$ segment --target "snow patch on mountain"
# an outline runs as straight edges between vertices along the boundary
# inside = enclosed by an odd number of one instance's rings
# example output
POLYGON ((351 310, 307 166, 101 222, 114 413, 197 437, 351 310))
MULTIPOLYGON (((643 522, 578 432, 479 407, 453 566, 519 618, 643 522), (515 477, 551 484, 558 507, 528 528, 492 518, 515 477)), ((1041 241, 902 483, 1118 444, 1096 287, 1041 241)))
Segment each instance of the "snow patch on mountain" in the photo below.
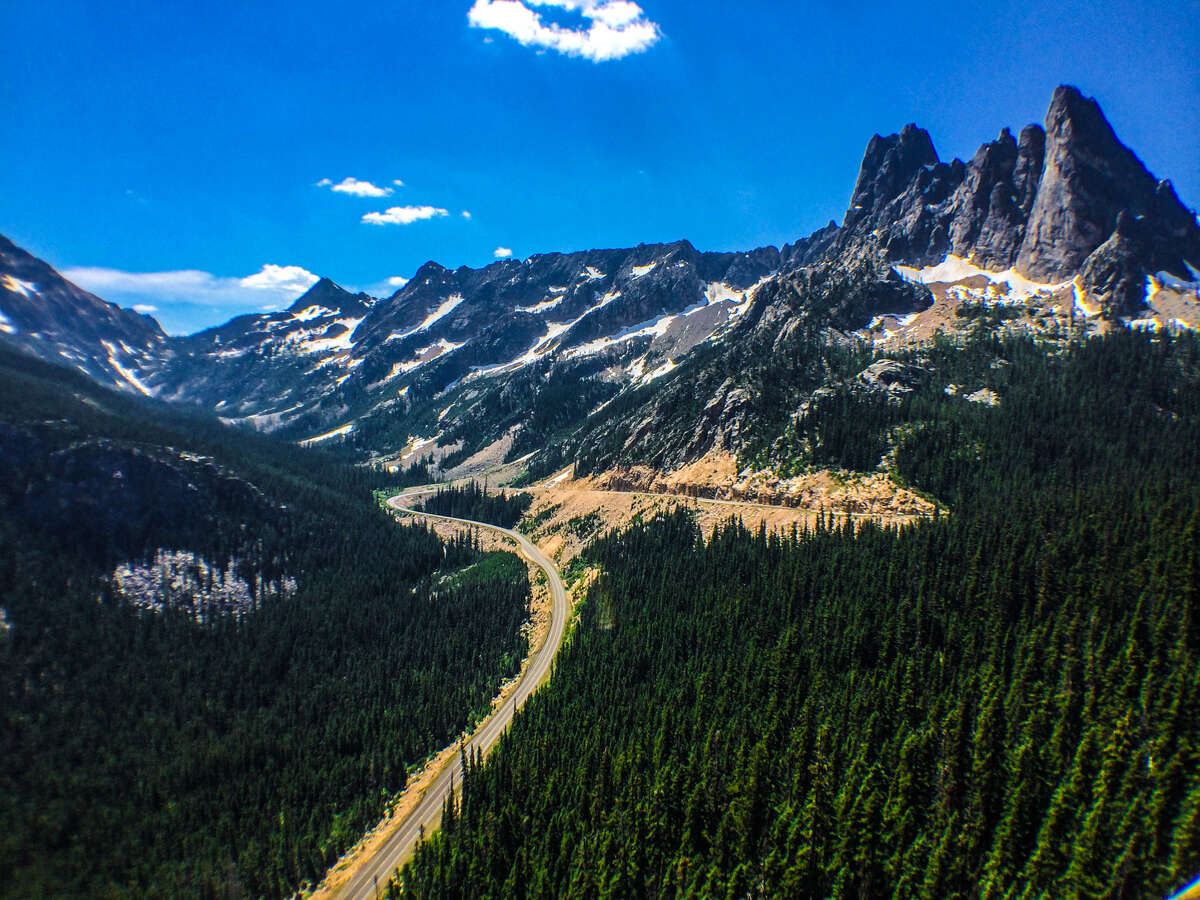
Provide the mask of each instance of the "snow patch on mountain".
POLYGON ((1073 300, 1074 308, 1077 313, 1085 318, 1091 318, 1099 315, 1100 311, 1099 306, 1094 307, 1088 304, 1087 299, 1087 292, 1083 285, 1081 276, 1077 275, 1072 283, 1073 291, 1073 300))
MULTIPOLYGON (((993 285, 1005 285, 1008 300, 1023 301, 1038 294, 1051 293, 1066 286, 1069 282, 1053 283, 1043 283, 1031 281, 1010 268, 1001 272, 988 271, 961 257, 949 253, 941 263, 921 268, 899 265, 893 267, 893 271, 906 281, 924 285, 939 283, 952 284, 981 276, 993 285)), ((1003 300, 1003 292, 991 292, 990 299, 1003 300)))
MULTIPOLYGON (((292 314, 291 320, 301 322, 309 321, 317 318, 336 315, 337 310, 332 310, 320 305, 313 305, 292 314)), ((287 324, 285 320, 279 324, 287 324)))
POLYGON ((643 374, 640 378, 638 382, 645 384, 657 379, 673 371, 678 365, 673 359, 668 359, 655 369, 648 373, 643 374))
POLYGON ((308 446, 350 433, 354 428, 354 423, 348 423, 325 433, 306 439, 299 442, 301 446, 308 446))
POLYGON ((294 343, 299 351, 310 354, 323 353, 352 349, 353 345, 352 337, 356 329, 363 319, 359 318, 342 318, 327 324, 316 330, 304 331, 288 335, 287 342, 294 343), (345 330, 332 337, 324 337, 328 330, 338 325, 344 326, 345 330))
POLYGON ((1146 277, 1146 303, 1150 302, 1154 295, 1164 288, 1180 293, 1188 293, 1195 294, 1200 293, 1200 273, 1189 264, 1185 264, 1194 276, 1194 280, 1186 280, 1165 271, 1160 271, 1146 277))
POLYGON ((747 290, 733 287, 723 282, 710 282, 704 286, 704 296, 708 304, 724 301, 739 303, 743 300, 747 290))
POLYGON ((580 345, 570 350, 566 355, 569 360, 595 354, 603 351, 617 344, 643 337, 663 335, 673 322, 681 317, 674 314, 667 314, 629 327, 611 336, 603 337, 580 345))
POLYGON ((406 461, 414 456, 423 449, 431 445, 435 445, 442 437, 442 432, 428 438, 409 437, 409 444, 407 452, 401 457, 402 461, 406 461))
POLYGON ((387 338, 387 342, 402 340, 415 334, 426 331, 443 318, 455 310, 465 300, 461 293, 453 293, 435 309, 429 313, 423 321, 413 328, 403 332, 394 333, 387 338))
POLYGON ((111 367, 124 381, 145 396, 153 396, 153 391, 139 379, 136 373, 122 364, 116 357, 118 350, 110 341, 100 341, 108 352, 107 362, 111 367))
POLYGON ((618 291, 610 291, 605 293, 602 297, 574 321, 579 321, 589 315, 602 309, 622 297, 622 292, 618 291))
POLYGON ((38 289, 36 284, 17 278, 10 274, 5 274, 0 280, 0 284, 11 292, 18 293, 28 298, 33 294, 38 293, 38 289))
POLYGON ((443 339, 439 340, 425 347, 418 349, 412 359, 395 363, 385 380, 391 380, 439 358, 462 347, 464 343, 456 343, 443 339))
POLYGON ((517 357, 507 362, 481 367, 474 367, 468 377, 473 378, 511 371, 533 364, 548 355, 555 347, 554 343, 557 337, 573 326, 579 319, 564 323, 549 323, 546 332, 537 338, 531 346, 523 353, 517 357))
MULTIPOLYGON (((565 297, 559 296, 553 298, 549 298, 527 307, 517 307, 517 311, 533 314, 539 314, 554 308, 560 305, 565 297)), ((551 287, 551 291, 556 290, 551 287)))

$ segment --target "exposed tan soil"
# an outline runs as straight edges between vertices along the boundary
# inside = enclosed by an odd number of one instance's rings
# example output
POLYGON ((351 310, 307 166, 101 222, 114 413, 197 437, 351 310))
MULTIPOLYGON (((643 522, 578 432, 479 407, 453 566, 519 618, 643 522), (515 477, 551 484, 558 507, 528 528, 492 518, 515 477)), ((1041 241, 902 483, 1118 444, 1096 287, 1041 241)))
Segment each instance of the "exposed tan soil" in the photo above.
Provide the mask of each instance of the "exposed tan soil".
POLYGON ((1157 318, 1162 319, 1164 325, 1174 321, 1194 330, 1200 330, 1200 291, 1187 291, 1162 286, 1154 294, 1150 301, 1150 305, 1157 318))
POLYGON ((813 526, 819 513, 892 523, 909 522, 931 514, 934 506, 922 497, 899 486, 884 474, 842 476, 825 471, 783 480, 769 473, 738 473, 733 456, 716 451, 697 462, 668 474, 644 467, 614 470, 577 480, 567 471, 527 489, 535 498, 523 524, 544 551, 560 562, 568 562, 593 538, 610 529, 623 527, 636 520, 681 507, 691 510, 704 533, 735 516, 753 530, 764 524, 769 531, 813 526))
MULTIPOLYGON (((936 282, 925 284, 935 300, 932 306, 916 315, 908 324, 898 328, 892 323, 884 323, 875 339, 877 345, 883 349, 896 348, 929 342, 940 332, 951 334, 963 332, 972 320, 957 316, 957 311, 966 304, 984 302, 995 303, 1004 301, 1010 293, 1006 284, 994 284, 984 277, 978 275, 951 283, 936 282)), ((1021 314, 1005 324, 1008 330, 1040 335, 1065 333, 1074 328, 1099 326, 1095 320, 1085 320, 1075 314, 1073 285, 1067 284, 1028 298, 1022 303, 1013 307, 1021 314)))

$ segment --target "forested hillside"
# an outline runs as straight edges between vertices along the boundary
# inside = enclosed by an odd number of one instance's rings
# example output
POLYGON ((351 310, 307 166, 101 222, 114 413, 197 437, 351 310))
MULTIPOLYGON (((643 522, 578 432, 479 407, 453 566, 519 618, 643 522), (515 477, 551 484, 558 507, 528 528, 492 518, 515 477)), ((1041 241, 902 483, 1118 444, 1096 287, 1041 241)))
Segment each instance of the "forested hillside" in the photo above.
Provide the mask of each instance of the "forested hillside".
POLYGON ((508 554, 482 556, 468 539, 444 544, 424 528, 397 526, 371 496, 387 481, 322 456, 108 392, 71 372, 3 351, 0 360, 0 658, 0 896, 136 897, 285 896, 317 876, 381 816, 385 803, 405 785, 407 768, 448 743, 488 702, 522 657, 529 587, 525 567, 508 554), (145 568, 160 548, 187 555, 194 573, 225 568, 252 587, 286 581, 292 588, 274 595, 254 590, 255 604, 236 615, 195 615, 190 609, 138 607, 111 576, 118 563, 145 568))
POLYGON ((523 493, 506 493, 502 491, 490 491, 474 481, 464 485, 438 488, 435 494, 419 506, 420 510, 434 514, 485 522, 512 529, 532 503, 531 495, 523 493))
POLYGON ((491 759, 468 770, 460 810, 404 872, 405 897, 684 897, 1159 898, 1200 871, 1200 624, 1197 620, 1200 507, 1200 347, 1195 341, 1125 333, 1050 353, 1029 343, 980 341, 938 359, 937 376, 994 377, 999 405, 965 402, 937 385, 893 405, 854 400, 852 392, 835 393, 823 418, 798 424, 795 446, 819 458, 850 459, 860 443, 892 438, 897 475, 940 498, 948 513, 901 530, 824 521, 815 531, 785 537, 748 533, 735 523, 704 537, 683 513, 604 538, 589 551, 603 573, 587 594, 580 625, 548 688, 531 700, 491 759))

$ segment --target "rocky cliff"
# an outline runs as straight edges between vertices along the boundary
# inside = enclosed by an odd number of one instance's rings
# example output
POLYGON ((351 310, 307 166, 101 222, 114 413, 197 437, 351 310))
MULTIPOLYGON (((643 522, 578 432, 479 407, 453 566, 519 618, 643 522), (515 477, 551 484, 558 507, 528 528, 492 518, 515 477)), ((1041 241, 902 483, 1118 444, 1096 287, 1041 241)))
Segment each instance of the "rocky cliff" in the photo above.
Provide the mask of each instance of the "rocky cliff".
POLYGON ((1043 126, 1028 125, 1015 140, 1008 128, 967 161, 941 162, 927 133, 913 124, 888 137, 876 136, 869 142, 842 229, 830 241, 826 256, 878 251, 888 262, 919 266, 933 265, 952 254, 993 272, 1010 269, 1033 282, 1053 284, 1081 277, 1081 287, 1092 295, 1108 317, 1139 314, 1147 277, 1162 271, 1184 280, 1196 277, 1191 266, 1200 266, 1200 228, 1194 214, 1182 204, 1169 181, 1155 179, 1133 152, 1120 142, 1094 99, 1086 98, 1075 88, 1061 85, 1054 93, 1043 126), (1124 213, 1125 223, 1118 237, 1118 220, 1124 213))

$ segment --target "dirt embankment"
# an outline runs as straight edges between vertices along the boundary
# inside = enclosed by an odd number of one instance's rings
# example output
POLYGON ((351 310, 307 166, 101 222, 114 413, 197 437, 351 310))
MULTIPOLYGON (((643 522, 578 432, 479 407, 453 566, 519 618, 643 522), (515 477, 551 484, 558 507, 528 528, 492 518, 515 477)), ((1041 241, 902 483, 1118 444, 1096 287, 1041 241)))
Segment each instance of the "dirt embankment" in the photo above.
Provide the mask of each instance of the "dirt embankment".
POLYGON ((665 473, 643 467, 613 470, 583 479, 572 478, 569 470, 527 489, 535 499, 521 526, 551 556, 562 564, 571 561, 589 541, 609 530, 680 507, 688 508, 705 534, 732 517, 752 529, 787 530, 814 526, 818 515, 851 516, 856 520, 903 524, 933 514, 933 504, 916 494, 897 485, 885 474, 843 476, 823 471, 783 480, 769 473, 739 474, 733 456, 712 453, 707 458, 675 472, 665 473))
POLYGON ((673 472, 665 473, 643 466, 611 470, 591 479, 596 489, 678 495, 691 498, 740 502, 881 518, 916 517, 932 514, 933 507, 929 501, 894 482, 886 473, 844 475, 824 470, 784 479, 771 472, 738 472, 735 457, 727 453, 715 452, 696 462, 673 472))

